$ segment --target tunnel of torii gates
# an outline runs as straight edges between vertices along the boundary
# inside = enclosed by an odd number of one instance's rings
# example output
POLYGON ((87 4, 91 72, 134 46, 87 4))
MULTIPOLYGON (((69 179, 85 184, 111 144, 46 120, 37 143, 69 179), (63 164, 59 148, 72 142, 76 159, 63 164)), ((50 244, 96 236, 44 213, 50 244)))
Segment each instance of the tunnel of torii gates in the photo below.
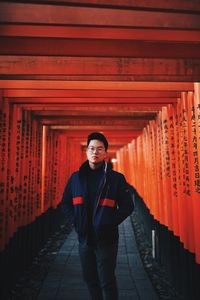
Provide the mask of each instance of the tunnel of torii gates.
POLYGON ((85 152, 87 135, 93 131, 100 131, 109 139, 108 160, 113 162, 114 169, 124 173, 129 183, 135 187, 155 219, 165 226, 177 236, 187 250, 195 255, 196 263, 200 265, 200 69, 200 2, 181 0, 137 0, 110 0, 106 1, 90 0, 52 1, 28 1, 24 3, 17 1, 8 1, 0 3, 0 106, 1 110, 0 137, 0 251, 2 251, 19 228, 28 225, 51 207, 55 209, 59 205, 65 183, 73 171, 77 169, 86 158, 85 152))

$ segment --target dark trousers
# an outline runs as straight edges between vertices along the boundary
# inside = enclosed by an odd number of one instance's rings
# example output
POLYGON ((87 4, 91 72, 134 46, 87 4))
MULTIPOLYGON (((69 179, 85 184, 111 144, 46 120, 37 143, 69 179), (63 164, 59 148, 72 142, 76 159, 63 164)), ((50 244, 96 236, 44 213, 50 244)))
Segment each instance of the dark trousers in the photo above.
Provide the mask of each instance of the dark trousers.
POLYGON ((82 268, 83 278, 87 285, 91 296, 92 300, 118 300, 118 292, 116 279, 115 275, 116 261, 117 257, 118 243, 115 244, 102 246, 94 248, 90 246, 79 244, 79 252, 82 268))

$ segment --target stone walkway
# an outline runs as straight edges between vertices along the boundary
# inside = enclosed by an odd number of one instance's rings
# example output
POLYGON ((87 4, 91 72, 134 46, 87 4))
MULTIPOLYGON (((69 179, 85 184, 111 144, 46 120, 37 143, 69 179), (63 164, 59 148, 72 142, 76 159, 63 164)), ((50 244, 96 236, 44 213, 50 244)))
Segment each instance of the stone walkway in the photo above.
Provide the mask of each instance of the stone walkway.
MULTIPOLYGON (((46 277, 44 281, 39 294, 36 300, 86 300, 90 299, 85 284, 82 279, 80 263, 78 253, 78 246, 76 234, 73 230, 68 236, 65 242, 61 248, 46 277)), ((119 290, 119 300, 158 300, 157 296, 146 272, 144 269, 137 247, 133 230, 130 218, 127 218, 119 227, 120 235, 117 268, 116 272, 119 290)))

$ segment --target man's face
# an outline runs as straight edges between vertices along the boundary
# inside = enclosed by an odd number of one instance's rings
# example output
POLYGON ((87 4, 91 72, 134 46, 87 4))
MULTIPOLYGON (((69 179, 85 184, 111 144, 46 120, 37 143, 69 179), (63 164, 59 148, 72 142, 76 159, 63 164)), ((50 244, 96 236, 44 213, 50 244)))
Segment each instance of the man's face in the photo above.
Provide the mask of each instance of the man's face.
POLYGON ((87 157, 90 164, 98 164, 102 162, 106 157, 106 152, 105 147, 103 142, 98 140, 91 140, 88 146, 87 151, 87 157))

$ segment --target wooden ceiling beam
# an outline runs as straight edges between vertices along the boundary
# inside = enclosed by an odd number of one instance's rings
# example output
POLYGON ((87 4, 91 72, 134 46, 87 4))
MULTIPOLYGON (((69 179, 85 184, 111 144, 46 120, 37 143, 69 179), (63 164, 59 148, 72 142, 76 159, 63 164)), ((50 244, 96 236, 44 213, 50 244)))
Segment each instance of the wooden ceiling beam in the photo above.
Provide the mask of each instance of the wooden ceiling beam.
POLYGON ((0 75, 4 76, 11 75, 47 75, 75 75, 73 76, 81 75, 83 81, 85 75, 90 75, 96 79, 101 75, 114 75, 117 81, 120 75, 129 75, 135 81, 139 77, 143 75, 152 76, 167 76, 172 78, 171 80, 176 81, 176 77, 178 76, 182 78, 189 76, 199 76, 200 60, 198 59, 162 59, 154 58, 150 59, 134 58, 112 58, 104 57, 100 58, 92 57, 69 57, 25 56, 20 56, 0 55, 0 75))
POLYGON ((100 112, 89 113, 85 112, 85 113, 81 112, 77 113, 76 111, 53 111, 40 111, 34 110, 36 111, 32 111, 32 115, 36 117, 42 118, 57 119, 64 119, 68 122, 69 121, 74 121, 82 119, 84 122, 89 121, 93 121, 98 118, 103 118, 104 121, 110 121, 112 118, 112 121, 118 120, 127 121, 144 120, 150 120, 155 118, 156 117, 156 113, 152 112, 126 112, 122 113, 118 112, 106 112, 106 109, 104 112, 98 113, 100 112))
MULTIPOLYGON (((57 130, 58 129, 74 131, 76 130, 80 131, 80 129, 83 130, 85 130, 89 132, 99 131, 100 132, 110 130, 110 131, 113 130, 113 125, 87 125, 83 126, 77 125, 71 125, 59 124, 51 122, 47 119, 48 120, 43 120, 41 123, 42 125, 51 126, 51 129, 57 130)), ((138 135, 142 133, 142 129, 149 123, 147 122, 143 124, 143 128, 142 126, 134 126, 128 125, 130 126, 124 125, 126 126, 121 125, 116 127, 115 130, 115 137, 118 136, 118 130, 124 132, 128 131, 132 131, 132 137, 134 134, 134 132, 137 132, 137 136, 138 135)))
POLYGON ((185 29, 200 29, 200 21, 198 11, 193 12, 189 14, 178 11, 176 12, 151 10, 147 11, 143 9, 132 10, 122 9, 88 7, 74 6, 58 5, 38 4, 1 2, 0 7, 0 23, 6 23, 15 24, 19 23, 21 24, 25 23, 30 24, 47 24, 68 25, 97 26, 138 27, 164 28, 185 29))
MULTIPOLYGON (((81 128, 74 130, 68 128, 65 130, 62 125, 59 125, 55 126, 49 126, 49 129, 52 130, 56 130, 58 134, 61 134, 70 137, 75 138, 82 139, 84 145, 86 143, 87 137, 93 130, 92 131, 89 129, 81 128)), ((142 131, 137 131, 133 132, 132 130, 120 131, 117 134, 117 138, 116 135, 116 130, 113 130, 113 128, 111 129, 102 130, 100 131, 104 134, 115 143, 117 140, 120 141, 124 141, 128 139, 130 139, 134 136, 137 136, 142 131)))
POLYGON ((96 130, 101 131, 111 140, 110 154, 114 155, 115 151, 139 135, 150 120, 154 120, 159 109, 169 103, 176 103, 182 91, 194 91, 194 81, 200 81, 200 21, 199 16, 200 6, 194 0, 189 3, 185 0, 149 0, 115 0, 101 1, 97 0, 45 1, 4 1, 0 3, 0 95, 12 105, 18 105, 24 110, 30 110, 32 117, 37 119, 41 125, 47 126, 57 134, 64 134, 75 139, 80 143, 80 147, 85 147, 86 134, 96 130))
POLYGON ((138 41, 177 42, 200 42, 200 30, 168 29, 137 28, 111 28, 99 27, 92 27, 70 26, 56 26, 47 25, 49 26, 39 24, 35 25, 31 25, 27 24, 25 25, 17 24, 13 25, 8 24, 6 25, 0 24, 0 37, 21 37, 28 38, 26 37, 39 38, 56 38, 71 39, 69 38, 78 39, 107 39, 138 41))
POLYGON ((99 113, 103 113, 106 111, 108 114, 109 112, 116 113, 130 113, 134 112, 137 113, 142 112, 149 113, 158 111, 163 105, 163 103, 157 103, 153 104, 145 103, 140 104, 138 103, 121 104, 117 103, 109 104, 107 102, 107 105, 101 103, 79 104, 66 103, 60 104, 44 103, 28 103, 30 104, 24 103, 26 104, 16 104, 24 110, 31 110, 36 111, 34 110, 43 111, 49 111, 64 110, 65 112, 72 113, 84 113, 88 114, 97 112, 99 113))
POLYGON ((196 42, 191 43, 187 42, 180 42, 176 43, 172 42, 155 42, 143 40, 141 41, 121 40, 119 39, 115 40, 105 39, 74 39, 42 38, 2 37, 0 39, 1 48, 0 46, 0 54, 17 55, 27 55, 68 56, 76 57, 77 56, 87 57, 91 56, 102 57, 121 57, 144 58, 191 58, 195 59, 200 58, 200 42, 196 42))
POLYGON ((139 81, 147 82, 151 81, 156 82, 156 81, 163 82, 165 81, 170 82, 199 82, 200 80, 200 75, 198 74, 193 74, 193 72, 187 72, 189 73, 183 76, 179 75, 174 76, 169 74, 163 75, 149 75, 151 74, 146 75, 142 74, 132 75, 107 75, 103 76, 99 75, 77 75, 79 76, 73 75, 66 76, 64 75, 59 76, 57 75, 4 75, 0 75, 0 79, 13 80, 47 80, 52 81, 50 80, 59 81, 122 81, 120 82, 139 81))
POLYGON ((12 103, 23 103, 27 104, 36 103, 38 104, 43 103, 50 104, 48 103, 59 104, 82 104, 86 105, 95 103, 96 104, 104 104, 109 105, 107 104, 122 105, 143 104, 150 105, 152 104, 159 107, 162 103, 162 105, 169 103, 176 103, 178 98, 172 97, 168 97, 168 98, 163 95, 163 97, 157 98, 159 97, 152 98, 154 97, 148 97, 142 98, 144 97, 130 98, 114 98, 116 97, 108 98, 56 98, 11 98, 8 100, 12 103))
MULTIPOLYGON (((2 97, 9 98, 9 101, 16 102, 26 102, 33 103, 37 102, 46 103, 57 103, 78 102, 87 103, 98 102, 102 101, 97 98, 109 98, 109 101, 118 103, 119 98, 136 98, 132 100, 135 102, 144 101, 140 98, 148 98, 149 101, 156 100, 153 102, 159 102, 158 98, 171 98, 171 101, 175 101, 179 97, 181 96, 181 90, 179 91, 170 90, 166 91, 150 90, 141 91, 135 90, 99 90, 101 89, 95 90, 84 89, 52 90, 22 89, 8 89, 4 90, 0 88, 0 92, 2 93, 2 97), (75 99, 69 99, 73 97, 75 99)), ((130 99, 124 99, 124 102, 129 101, 130 103, 130 99)), ((168 99, 165 100, 168 101, 168 99)))
POLYGON ((106 81, 57 81, 51 81, 43 80, 39 81, 29 80, 0 80, 0 89, 33 89, 42 90, 46 89, 51 90, 57 90, 64 89, 64 90, 71 89, 76 89, 99 90, 123 90, 152 91, 156 90, 161 91, 194 91, 194 82, 132 82, 106 81))
MULTIPOLYGON (((191 1, 185 0, 147 0, 149 1, 143 0, 90 0, 45 0, 47 1, 43 1, 43 2, 51 4, 52 2, 55 3, 71 4, 75 4, 81 6, 87 5, 92 6, 92 5, 98 7, 110 7, 117 6, 115 7, 133 8, 131 9, 136 8, 164 10, 176 10, 180 11, 181 10, 192 11, 197 12, 195 11, 200 11, 200 4, 198 1, 194 0, 189 0, 191 1)), ((31 0, 27 0, 26 2, 32 2, 31 0)))
POLYGON ((151 120, 157 115, 155 114, 148 116, 147 114, 147 117, 144 121, 143 117, 139 116, 131 117, 123 116, 119 118, 118 116, 114 116, 111 118, 108 116, 101 117, 98 119, 94 116, 84 116, 78 117, 80 116, 76 116, 50 115, 38 115, 34 113, 32 113, 32 115, 43 122, 49 121, 51 124, 51 122, 55 124, 57 121, 57 124, 72 125, 78 125, 82 126, 87 125, 98 125, 96 124, 103 125, 110 125, 112 124, 117 126, 120 125, 136 125, 140 127, 143 123, 147 123, 145 122, 151 120))

